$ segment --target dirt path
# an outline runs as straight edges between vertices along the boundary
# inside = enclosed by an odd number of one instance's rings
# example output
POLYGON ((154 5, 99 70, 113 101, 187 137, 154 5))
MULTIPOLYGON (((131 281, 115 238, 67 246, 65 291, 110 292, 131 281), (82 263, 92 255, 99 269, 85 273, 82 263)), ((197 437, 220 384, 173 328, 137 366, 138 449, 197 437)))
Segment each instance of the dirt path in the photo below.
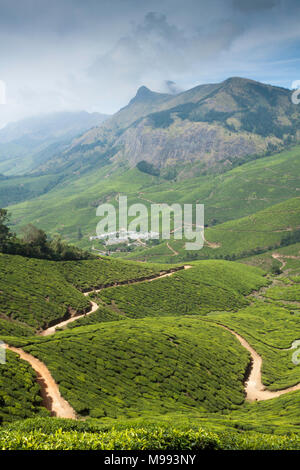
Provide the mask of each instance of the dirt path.
MULTIPOLYGON (((91 300, 91 305, 92 307, 90 311, 85 314, 74 316, 47 329, 41 332, 39 336, 47 336, 51 335, 55 333, 57 328, 62 328, 68 324, 77 320, 80 318, 84 317, 93 313, 98 309, 98 304, 91 300)), ((146 279, 142 280, 138 280, 129 284, 131 285, 143 282, 151 282, 158 279, 165 277, 171 276, 181 269, 177 269, 169 272, 164 272, 153 278, 146 279)), ((97 293, 105 289, 105 287, 100 289, 94 289, 83 294, 87 296, 91 293, 97 293)), ((192 267, 191 265, 185 265, 182 269, 188 269, 192 267)), ((116 283, 113 287, 117 287, 119 285, 125 285, 116 283)))
POLYGON ((177 251, 172 248, 168 242, 167 241, 167 246, 169 250, 173 253, 173 256, 175 256, 179 254, 177 251))
POLYGON ((235 332, 224 325, 217 324, 234 335, 238 340, 243 347, 250 352, 251 356, 252 364, 251 370, 247 381, 245 384, 246 399, 249 401, 262 401, 267 400, 278 397, 284 394, 294 391, 300 390, 300 383, 294 386, 290 387, 280 390, 274 391, 266 390, 262 382, 261 372, 262 366, 262 358, 250 345, 244 338, 235 332))
POLYGON ((277 260, 282 264, 281 269, 283 270, 285 267, 287 263, 287 262, 283 260, 284 256, 283 258, 279 253, 273 253, 272 256, 272 258, 277 260))
MULTIPOLYGON (((63 418, 76 419, 76 415, 75 411, 61 395, 59 391, 59 388, 45 364, 33 356, 18 348, 7 345, 5 345, 6 348, 16 353, 24 360, 28 362, 37 373, 37 381, 40 386, 41 394, 43 401, 43 405, 50 411, 52 416, 63 418)), ((43 336, 48 336, 54 334, 57 328, 61 328, 74 321, 87 315, 91 314, 97 310, 98 306, 96 302, 91 301, 91 309, 88 313, 78 316, 74 316, 43 331, 40 335, 43 336)), ((153 278, 135 282, 135 283, 142 282, 149 282, 172 275, 180 269, 178 269, 168 272, 164 272, 153 278)), ((85 296, 92 292, 98 292, 103 289, 97 289, 99 290, 94 290, 84 293, 85 296)), ((185 265, 182 269, 188 269, 193 266, 185 265)))
POLYGON ((209 242, 209 241, 205 239, 205 236, 204 239, 204 244, 210 248, 215 249, 219 248, 220 246, 221 248, 221 243, 213 242, 209 242))
MULTIPOLYGON (((44 406, 50 411, 52 416, 72 419, 76 419, 76 415, 75 411, 65 399, 60 395, 59 388, 45 364, 33 356, 27 353, 21 349, 6 345, 6 348, 18 354, 24 360, 28 362, 37 373, 37 381, 40 386, 44 406)), ((258 401, 271 399, 293 391, 300 390, 300 383, 294 386, 284 389, 276 391, 272 391, 266 390, 262 382, 261 376, 262 360, 261 356, 254 350, 244 338, 224 325, 216 324, 228 331, 236 337, 242 346, 250 352, 252 363, 251 369, 248 380, 245 384, 246 399, 250 401, 258 401)), ((42 336, 48 336, 54 334, 56 329, 63 327, 69 323, 97 311, 98 306, 95 302, 91 301, 91 311, 82 315, 72 317, 69 319, 49 328, 41 333, 42 336)), ((172 275, 179 270, 162 273, 153 278, 142 280, 133 283, 146 282, 151 282, 155 280, 172 275)), ((102 289, 88 291, 83 295, 87 295, 92 292, 100 292, 102 289)), ((192 267, 191 265, 185 265, 182 269, 188 269, 192 267)))
POLYGON ((20 358, 28 362, 37 373, 37 381, 40 386, 41 394, 43 401, 43 405, 50 411, 52 416, 63 418, 76 419, 76 415, 75 411, 61 395, 58 387, 47 367, 43 363, 33 356, 20 349, 6 345, 6 348, 18 354, 20 358))
MULTIPOLYGON (((43 330, 40 334, 40 336, 47 336, 51 335, 55 333, 57 328, 62 328, 68 324, 74 321, 87 315, 89 315, 93 313, 98 309, 98 305, 95 302, 91 301, 91 310, 85 314, 74 316, 49 328, 45 330, 43 330)), ((84 295, 88 295, 90 293, 89 292, 84 294, 84 295)))

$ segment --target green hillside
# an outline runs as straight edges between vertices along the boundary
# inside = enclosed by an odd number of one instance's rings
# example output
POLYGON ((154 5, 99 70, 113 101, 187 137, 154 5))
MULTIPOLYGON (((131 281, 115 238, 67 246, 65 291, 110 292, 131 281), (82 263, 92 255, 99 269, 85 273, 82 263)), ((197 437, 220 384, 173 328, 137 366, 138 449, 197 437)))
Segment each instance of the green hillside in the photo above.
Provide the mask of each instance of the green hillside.
POLYGON ((0 364, 0 424, 14 420, 20 420, 35 416, 48 416, 47 410, 42 406, 39 386, 36 381, 36 374, 28 363, 19 359, 17 355, 10 351, 6 351, 6 364, 0 364))
POLYGON ((63 275, 60 274, 56 263, 42 260, 26 258, 15 255, 6 255, 0 254, 0 268, 1 272, 0 283, 0 311, 2 318, 31 326, 35 329, 44 328, 68 316, 72 310, 82 312, 89 308, 89 301, 64 279, 63 275))
POLYGON ((196 314, 204 314, 213 310, 234 310, 249 303, 244 296, 269 283, 263 276, 263 271, 240 264, 223 261, 204 261, 198 263, 194 263, 191 268, 174 274, 174 275, 150 282, 107 289, 99 293, 99 300, 127 316, 137 318, 148 316, 156 316, 196 314))
POLYGON ((122 328, 117 321, 94 326, 78 328, 69 332, 57 333, 53 338, 37 340, 22 348, 46 363, 60 387, 61 392, 79 414, 95 417, 132 417, 142 415, 151 416, 154 412, 161 414, 179 409, 186 410, 193 408, 203 411, 215 411, 241 404, 244 399, 242 382, 249 358, 247 354, 230 333, 196 319, 163 318, 154 320, 130 320, 122 321, 122 328), (210 352, 213 347, 214 352, 213 357, 210 352), (224 357, 224 349, 228 352, 224 357), (64 367, 67 361, 68 367, 64 367))
POLYGON ((251 257, 245 258, 242 261, 243 263, 259 267, 268 271, 272 270, 279 270, 283 268, 288 269, 290 273, 295 272, 299 272, 300 268, 300 243, 296 243, 287 246, 266 252, 260 255, 256 255, 251 257), (272 256, 275 255, 275 258, 272 256))
POLYGON ((126 258, 144 260, 155 262, 167 262, 169 258, 171 262, 175 263, 184 260, 219 258, 232 259, 232 260, 244 258, 290 244, 293 244, 299 240, 300 235, 300 198, 296 197, 275 205, 246 217, 230 221, 211 227, 206 228, 204 236, 206 241, 203 248, 197 251, 189 252, 185 251, 185 241, 181 240, 171 240, 171 243, 164 242, 157 246, 153 247, 140 249, 133 253, 125 256, 126 258), (171 252, 170 245, 176 253, 171 252))
POLYGON ((43 329, 67 318, 71 315, 82 313, 90 308, 90 301, 78 291, 89 290, 93 288, 112 284, 116 282, 123 282, 152 277, 159 274, 164 269, 164 265, 144 265, 140 263, 113 260, 108 258, 83 261, 56 262, 22 257, 21 256, 0 254, 0 331, 2 335, 9 335, 20 336, 32 334, 34 330, 43 329))
MULTIPOLYGON (((297 147, 290 151, 258 160, 241 166, 218 176, 211 175, 206 177, 188 178, 189 172, 194 173, 193 167, 186 168, 186 178, 181 181, 171 181, 167 182, 159 177, 143 173, 136 169, 121 171, 108 166, 99 171, 72 179, 59 188, 55 188, 46 194, 21 204, 9 206, 9 211, 12 215, 13 229, 18 232, 23 225, 34 223, 51 234, 59 233, 66 239, 86 248, 92 245, 88 237, 94 235, 98 221, 95 210, 100 203, 111 202, 117 206, 116 198, 119 193, 127 195, 130 203, 142 203, 149 207, 151 201, 155 203, 203 203, 205 207, 205 223, 209 225, 217 224, 249 215, 295 196, 297 190, 300 186, 299 176, 300 172, 299 148, 297 147), (78 231, 80 227, 84 239, 78 240, 78 231)), ((172 254, 165 244, 158 248, 163 250, 166 262, 174 262, 172 254)), ((151 250, 147 250, 149 258, 157 261, 151 250)))
MULTIPOLYGON (((0 447, 4 449, 277 449, 300 449, 299 373, 300 301, 300 145, 296 147, 300 115, 290 101, 290 91, 244 79, 234 78, 218 84, 205 85, 174 95, 152 92, 143 86, 129 103, 104 124, 84 133, 56 152, 46 146, 44 155, 36 154, 34 173, 17 176, 0 176, 0 207, 6 206, 11 214, 10 230, 20 235, 23 225, 31 223, 49 233, 49 244, 55 235, 94 254, 78 261, 53 261, 67 257, 43 259, 0 253, 0 340, 18 349, 28 362, 7 350, 6 364, 0 364, 0 447), (107 247, 97 240, 91 240, 99 220, 95 211, 100 204, 111 203, 118 211, 119 195, 128 195, 128 204, 143 203, 149 209, 152 203, 205 204, 205 241, 202 250, 186 251, 185 240, 138 241, 107 247), (57 394, 51 398, 51 388, 40 367, 48 368, 57 394), (46 387, 55 407, 41 405, 46 387), (65 400, 72 413, 67 414, 61 403, 65 400), (49 418, 50 412, 59 416, 77 419, 49 418), (253 381, 253 369, 262 377, 253 381)), ((0 223, 0 235, 5 241, 6 227, 0 223)), ((27 250, 27 256, 35 256, 35 250, 27 250)))
MULTIPOLYGON (((48 337, 34 336, 34 329, 24 324, 52 317, 51 311, 46 311, 37 290, 47 288, 56 301, 50 307, 57 311, 71 295, 74 303, 75 294, 88 303, 80 290, 153 277, 165 270, 166 266, 105 258, 101 259, 64 262, 56 262, 1 255, 7 279, 17 280, 16 312, 23 318, 2 319, 1 337, 7 342, 28 352, 45 363, 58 385, 63 396, 86 422, 36 418, 0 428, 0 439, 4 448, 27 448, 29 440, 34 448, 69 448, 108 448, 113 438, 116 446, 136 448, 140 441, 136 437, 128 439, 132 428, 143 437, 143 446, 160 445, 170 447, 177 435, 177 448, 188 444, 184 433, 204 447, 210 445, 210 432, 219 448, 299 448, 298 437, 274 436, 270 434, 290 434, 299 430, 298 391, 265 402, 245 403, 244 383, 250 356, 232 334, 217 325, 225 325, 241 334, 263 358, 263 381, 271 390, 290 386, 299 382, 298 366, 291 361, 292 350, 287 350, 299 336, 298 316, 300 311, 296 300, 285 306, 277 303, 290 298, 290 288, 296 290, 299 284, 299 271, 266 277, 261 269, 236 262, 209 260, 191 262, 191 268, 179 271, 161 279, 116 287, 104 287, 100 293, 91 295, 101 304, 98 311, 72 323, 69 329, 48 337), (31 287, 22 284, 22 279, 30 275, 31 287), (274 289, 282 289, 281 301, 274 293, 274 289), (31 310, 25 297, 31 298, 31 310), (27 311, 39 313, 31 317, 27 311), (57 432, 64 437, 60 441, 57 432)), ((48 414, 41 405, 34 373, 27 363, 17 359, 15 354, 8 352, 8 363, 0 368, 0 380, 8 386, 0 407, 3 423, 48 414), (14 364, 16 360, 24 366, 20 375, 14 364)))
POLYGON ((209 315, 209 320, 215 322, 222 324, 227 326, 241 335, 248 341, 263 358, 263 364, 262 375, 263 383, 271 389, 276 390, 295 385, 299 382, 299 366, 293 364, 292 359, 293 350, 289 350, 293 342, 300 337, 299 316, 300 312, 290 312, 286 309, 267 303, 258 303, 257 305, 251 306, 234 313, 214 313, 209 315))

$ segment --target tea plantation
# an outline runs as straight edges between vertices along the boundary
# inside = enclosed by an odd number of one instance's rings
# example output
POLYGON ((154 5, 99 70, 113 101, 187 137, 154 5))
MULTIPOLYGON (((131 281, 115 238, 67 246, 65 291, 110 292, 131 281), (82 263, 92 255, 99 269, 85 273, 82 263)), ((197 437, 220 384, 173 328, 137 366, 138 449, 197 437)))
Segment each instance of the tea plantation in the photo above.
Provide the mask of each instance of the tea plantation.
POLYGON ((79 414, 95 417, 130 417, 142 415, 162 414, 179 409, 186 410, 195 408, 201 411, 216 411, 242 404, 244 400, 243 380, 249 359, 248 354, 230 333, 217 327, 192 318, 144 319, 142 320, 125 320, 121 322, 109 322, 94 326, 82 327, 69 331, 58 333, 53 337, 31 340, 28 347, 24 338, 23 349, 42 360, 47 365, 60 387, 62 394, 79 414))
POLYGON ((125 255, 126 259, 136 259, 153 262, 164 263, 168 262, 175 263, 197 259, 229 259, 233 260, 246 258, 256 254, 260 254, 272 249, 277 248, 299 242, 300 234, 300 197, 295 197, 245 217, 240 218, 206 228, 204 235, 206 241, 203 248, 197 252, 189 252, 185 250, 185 240, 171 240, 171 246, 178 254, 171 253, 165 241, 156 246, 147 248, 140 249, 128 255, 125 255))
MULTIPOLYGON (((0 253, 0 314, 5 318, 23 323, 35 329, 44 328, 68 316, 70 309, 78 312, 82 312, 90 306, 89 302, 81 293, 65 280, 58 268, 60 262, 53 262, 49 261, 23 257, 16 255, 5 255, 0 253)), ((6 332, 1 329, 1 333, 6 332)))
POLYGON ((294 341, 300 338, 300 324, 299 319, 300 311, 296 314, 286 309, 270 304, 262 302, 257 303, 234 313, 225 313, 223 312, 210 314, 206 319, 227 326, 238 333, 246 339, 263 358, 262 378, 265 385, 272 390, 280 389, 294 385, 300 382, 299 371, 299 366, 292 362, 292 355, 294 351, 289 349, 294 341))
MULTIPOLYGON (((221 260, 191 261, 189 269, 182 269, 168 277, 148 281, 166 270, 177 269, 176 265, 155 265, 105 258, 82 261, 54 262, 0 254, 1 339, 37 357, 48 367, 62 395, 76 411, 79 420, 65 420, 47 417, 48 411, 42 406, 35 371, 15 354, 8 350, 6 365, 0 365, 0 448, 5 449, 245 449, 300 449, 299 430, 299 392, 293 392, 265 402, 245 403, 244 384, 250 364, 250 355, 234 336, 219 325, 225 325, 242 335, 263 358, 262 380, 271 391, 299 383, 299 366, 292 362, 291 344, 300 337, 298 288, 300 284, 300 274, 296 264, 280 275, 271 275, 256 266, 221 260), (69 324, 67 329, 45 337, 35 335, 37 330, 58 322, 66 315, 83 312, 89 308, 91 298, 99 304, 98 310, 69 324), (81 292, 97 288, 103 289, 86 297, 81 292)), ((284 256, 297 256, 297 244, 274 251, 284 256)), ((270 271, 267 264, 256 263, 270 271)), ((285 263, 298 260, 287 258, 285 263)))
POLYGON ((6 364, 0 364, 0 424, 4 422, 11 421, 17 419, 24 419, 39 414, 42 416, 48 416, 47 410, 42 406, 39 387, 36 381, 36 374, 28 363, 22 360, 14 353, 10 351, 6 351, 6 364))
POLYGON ((162 265, 146 265, 134 262, 121 262, 111 259, 98 259, 83 261, 53 262, 52 261, 29 258, 16 255, 6 255, 0 253, 0 334, 7 335, 21 336, 32 333, 40 328, 44 329, 66 318, 73 313, 81 314, 90 308, 90 301, 79 292, 97 287, 152 277, 157 275, 166 268, 162 265))
POLYGON ((127 316, 137 318, 148 316, 154 316, 196 314, 204 314, 213 310, 234 310, 248 304, 248 300, 244 297, 250 292, 268 284, 268 280, 263 277, 264 272, 259 269, 232 262, 211 260, 192 263, 192 268, 180 271, 169 277, 130 286, 123 286, 106 289, 99 293, 99 299, 108 305, 121 311, 127 316))
POLYGON ((103 258, 98 258, 100 259, 65 262, 59 263, 59 270, 64 276, 66 280, 80 290, 85 291, 95 288, 99 288, 124 282, 137 280, 145 278, 150 278, 159 275, 161 271, 170 270, 171 266, 167 265, 136 263, 138 262, 117 260, 110 258, 103 258))

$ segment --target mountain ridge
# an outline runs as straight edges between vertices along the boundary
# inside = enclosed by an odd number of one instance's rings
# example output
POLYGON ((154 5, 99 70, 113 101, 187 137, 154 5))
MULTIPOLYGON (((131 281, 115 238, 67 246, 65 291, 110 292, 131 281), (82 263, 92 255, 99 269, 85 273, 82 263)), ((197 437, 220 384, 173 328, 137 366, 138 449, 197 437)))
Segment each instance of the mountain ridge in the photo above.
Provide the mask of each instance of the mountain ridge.
POLYGON ((84 163, 88 168, 90 158, 93 167, 103 160, 103 155, 117 164, 127 163, 134 167, 139 161, 144 160, 161 168, 171 167, 193 162, 201 165, 204 172, 215 168, 217 172, 223 171, 224 163, 226 168, 239 159, 281 150, 292 143, 296 143, 300 136, 298 129, 300 121, 300 112, 291 100, 291 91, 283 88, 261 83, 247 78, 232 77, 217 84, 204 84, 174 95, 153 92, 145 86, 139 88, 134 98, 102 125, 88 131, 74 140, 66 151, 38 169, 43 172, 58 171, 66 167, 79 171, 83 156, 84 163))

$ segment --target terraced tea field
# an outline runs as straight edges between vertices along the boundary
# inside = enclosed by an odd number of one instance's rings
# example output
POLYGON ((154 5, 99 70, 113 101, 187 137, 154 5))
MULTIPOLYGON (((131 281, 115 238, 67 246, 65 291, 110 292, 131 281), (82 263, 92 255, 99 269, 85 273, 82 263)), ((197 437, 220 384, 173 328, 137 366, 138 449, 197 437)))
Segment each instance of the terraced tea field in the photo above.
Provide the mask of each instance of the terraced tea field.
MULTIPOLYGON (((49 267, 49 280, 56 272, 64 289, 74 291, 89 306, 91 299, 99 305, 98 310, 79 319, 74 318, 65 331, 58 331, 50 336, 33 336, 34 331, 24 314, 23 320, 3 318, 2 338, 10 344, 39 359, 49 370, 63 397, 78 415, 101 423, 139 426, 153 423, 157 426, 177 419, 179 428, 198 426, 215 430, 254 429, 256 420, 259 432, 284 432, 288 429, 297 429, 297 414, 295 408, 300 392, 287 392, 289 387, 299 383, 298 366, 291 361, 291 345, 300 335, 297 309, 279 305, 277 290, 281 289, 285 299, 298 290, 299 276, 295 271, 273 277, 258 268, 239 263, 212 260, 192 262, 189 269, 175 271, 180 267, 168 265, 170 275, 165 275, 166 266, 103 259, 75 262, 53 262, 25 259, 25 267, 29 266, 35 283, 38 283, 39 263, 49 267), (250 355, 239 339, 234 336, 234 330, 262 357, 262 381, 269 390, 287 389, 281 397, 270 399, 258 405, 245 402, 245 382, 251 370, 250 355), (275 419, 278 407, 282 410, 281 417, 275 419), (91 295, 83 295, 80 291, 90 291, 91 295)), ((31 372, 31 379, 26 379, 30 392, 23 393, 21 376, 17 384, 17 394, 22 392, 28 406, 28 416, 36 416, 47 412, 36 397, 37 385, 28 363, 21 361, 31 372)), ((14 257, 10 274, 16 277, 21 257, 14 257)), ((17 408, 10 416, 3 414, 3 421, 18 419, 20 415, 17 408)), ((9 351, 9 359, 18 357, 9 351)), ((5 370, 0 368, 0 380, 5 370)))
POLYGON ((263 277, 264 272, 256 268, 245 267, 241 264, 224 261, 214 261, 192 262, 192 269, 181 271, 168 278, 159 279, 150 283, 144 283, 107 289, 99 293, 98 298, 108 306, 130 317, 138 318, 146 316, 162 316, 169 315, 204 314, 213 310, 234 310, 249 303, 244 297, 253 290, 268 284, 268 280, 263 277))

